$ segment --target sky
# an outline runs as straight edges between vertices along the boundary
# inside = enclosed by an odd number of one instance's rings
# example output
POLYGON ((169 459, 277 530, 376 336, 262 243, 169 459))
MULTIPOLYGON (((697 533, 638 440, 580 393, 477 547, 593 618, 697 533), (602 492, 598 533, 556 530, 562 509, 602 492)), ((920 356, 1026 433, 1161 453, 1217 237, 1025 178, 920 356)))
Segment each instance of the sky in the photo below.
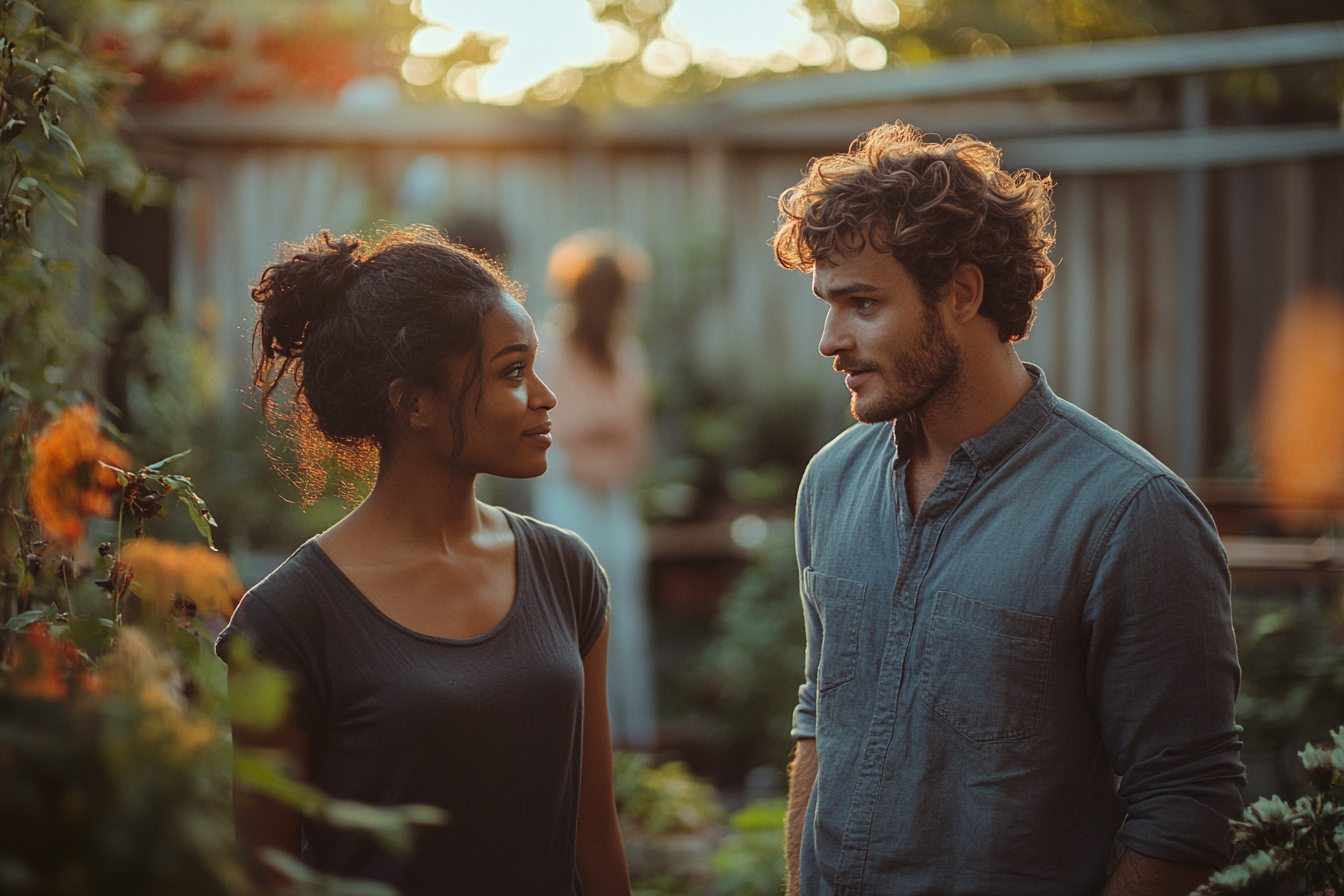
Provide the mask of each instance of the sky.
MULTIPOLYGON (((419 0, 418 9, 424 24, 413 34, 402 76, 413 83, 427 83, 442 70, 426 62, 451 53, 469 33, 507 39, 497 50, 492 64, 451 70, 445 87, 468 99, 505 104, 518 102, 526 90, 556 73, 627 60, 640 51, 638 35, 623 23, 597 21, 590 0, 419 0)), ((738 77, 768 68, 781 72, 803 65, 827 65, 842 56, 851 68, 874 69, 885 66, 888 54, 880 42, 864 35, 842 45, 834 36, 814 32, 812 19, 798 0, 675 0, 662 22, 662 35, 650 42, 639 57, 644 70, 655 77, 672 78, 695 62, 728 77, 738 77)), ((844 0, 841 7, 858 23, 874 30, 896 27, 901 13, 894 0, 844 0)), ((662 8, 655 0, 625 0, 633 4, 662 8)))

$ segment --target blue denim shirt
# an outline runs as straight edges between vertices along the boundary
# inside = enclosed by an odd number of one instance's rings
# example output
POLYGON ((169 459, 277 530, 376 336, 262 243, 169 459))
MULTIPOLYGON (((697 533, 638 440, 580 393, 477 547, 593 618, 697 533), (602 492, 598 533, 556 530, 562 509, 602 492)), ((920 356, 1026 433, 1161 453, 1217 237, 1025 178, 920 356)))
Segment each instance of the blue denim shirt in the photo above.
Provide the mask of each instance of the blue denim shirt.
POLYGON ((794 737, 816 737, 819 765, 804 828, 801 865, 804 896, 879 896, 923 894, 1097 894, 1104 882, 1113 842, 1166 861, 1222 866, 1230 854, 1229 818, 1239 816, 1245 780, 1233 707, 1239 683, 1225 555, 1207 510, 1178 477, 1127 438, 1052 393, 1039 369, 1029 366, 1038 383, 1002 422, 956 449, 940 482, 913 516, 903 487, 909 442, 903 426, 852 426, 813 458, 799 492, 796 539, 808 636, 806 674, 794 720, 794 737))

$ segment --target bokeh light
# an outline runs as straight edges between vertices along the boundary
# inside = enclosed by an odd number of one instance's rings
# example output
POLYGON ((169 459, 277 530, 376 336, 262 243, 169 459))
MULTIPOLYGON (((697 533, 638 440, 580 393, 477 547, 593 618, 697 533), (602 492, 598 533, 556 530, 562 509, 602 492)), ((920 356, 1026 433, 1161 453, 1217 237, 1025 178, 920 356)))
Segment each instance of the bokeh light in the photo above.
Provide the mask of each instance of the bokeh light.
POLYGON ((1257 425, 1257 448, 1266 490, 1273 504, 1290 508, 1294 506, 1344 508, 1344 365, 1344 298, 1324 292, 1311 292, 1288 305, 1275 332, 1265 360, 1257 425))
POLYGON ((894 0, 852 0, 849 12, 853 19, 866 28, 874 30, 889 30, 899 26, 901 14, 900 8, 894 0))
POLYGON ((845 46, 845 54, 847 59, 854 68, 867 71, 879 70, 885 67, 888 57, 886 48, 880 41, 868 36, 859 36, 849 40, 845 46))
MULTIPOLYGON (((486 102, 509 103, 519 101, 526 90, 560 69, 588 67, 606 61, 617 42, 611 30, 596 21, 587 0, 422 0, 419 13, 424 21, 462 35, 472 33, 507 40, 492 53, 492 59, 474 79, 475 98, 486 102)), ((453 81, 454 91, 467 98, 459 87, 464 72, 453 81)))
MULTIPOLYGON (((564 74, 632 60, 638 53, 637 73, 623 72, 616 85, 617 95, 637 104, 658 92, 657 84, 676 78, 694 64, 723 78, 737 78, 767 70, 779 73, 807 67, 849 66, 869 70, 885 67, 888 53, 882 43, 866 35, 842 43, 828 22, 814 17, 801 0, 672 0, 651 38, 645 29, 645 44, 633 26, 609 18, 598 22, 595 12, 602 6, 581 0, 421 0, 414 7, 424 24, 413 33, 401 73, 408 83, 423 86, 440 80, 445 91, 466 100, 503 104, 520 102, 529 90, 544 101, 557 102, 569 98, 582 82, 564 74), (444 69, 469 37, 489 48, 489 61, 477 56, 465 66, 459 61, 444 69)), ((900 25, 901 9, 894 0, 843 0, 840 11, 868 31, 887 31, 900 25)), ((626 0, 627 14, 634 10, 643 22, 664 14, 664 0, 626 0)))

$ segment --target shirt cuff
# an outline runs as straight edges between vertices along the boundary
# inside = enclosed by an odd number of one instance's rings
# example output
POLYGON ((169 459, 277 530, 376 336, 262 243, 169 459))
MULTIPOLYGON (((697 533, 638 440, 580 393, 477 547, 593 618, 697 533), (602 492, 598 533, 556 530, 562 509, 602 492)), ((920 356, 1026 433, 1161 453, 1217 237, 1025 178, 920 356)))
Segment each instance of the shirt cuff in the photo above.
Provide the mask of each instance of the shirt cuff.
POLYGON ((815 714, 813 710, 807 709, 800 705, 795 708, 793 715, 793 726, 791 730, 791 735, 794 739, 805 738, 816 738, 815 714))
POLYGON ((1230 793, 1224 807, 1216 808, 1191 797, 1173 794, 1144 799, 1141 810, 1134 808, 1116 837, 1123 846, 1148 857, 1188 865, 1221 868, 1230 860, 1233 848, 1231 821, 1241 815, 1241 799, 1234 786, 1229 784, 1230 793))

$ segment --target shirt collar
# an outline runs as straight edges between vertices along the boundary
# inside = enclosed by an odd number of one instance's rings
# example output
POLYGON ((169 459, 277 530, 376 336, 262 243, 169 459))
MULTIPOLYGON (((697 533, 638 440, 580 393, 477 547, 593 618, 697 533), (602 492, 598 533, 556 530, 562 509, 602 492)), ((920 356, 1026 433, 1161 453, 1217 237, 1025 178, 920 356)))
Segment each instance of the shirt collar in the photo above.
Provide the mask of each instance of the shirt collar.
MULTIPOLYGON (((986 474, 1034 436, 1049 418, 1057 401, 1040 367, 1024 361, 1024 367, 1036 380, 1035 385, 1003 419, 983 435, 963 442, 960 446, 982 474, 986 474)), ((893 422, 892 438, 897 450, 898 459, 909 451, 910 424, 908 415, 902 415, 893 422)))

